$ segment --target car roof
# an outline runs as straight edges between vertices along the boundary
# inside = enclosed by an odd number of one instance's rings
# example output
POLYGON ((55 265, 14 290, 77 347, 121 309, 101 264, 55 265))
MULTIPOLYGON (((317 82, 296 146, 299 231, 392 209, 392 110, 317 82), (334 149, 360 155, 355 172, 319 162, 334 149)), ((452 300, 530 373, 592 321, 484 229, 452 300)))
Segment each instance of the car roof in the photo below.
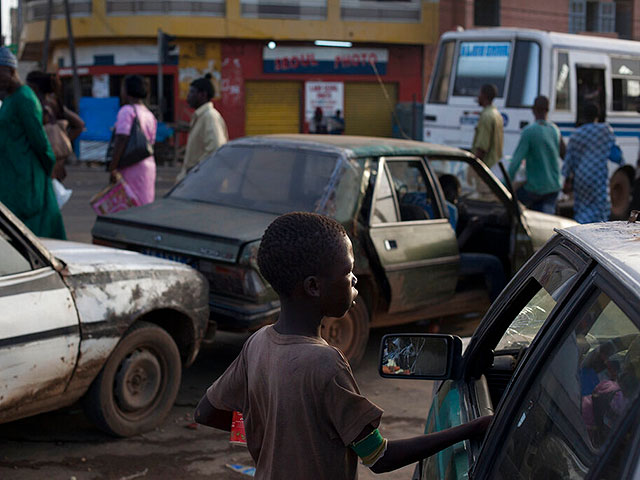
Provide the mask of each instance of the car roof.
POLYGON ((365 157, 391 155, 395 156, 408 155, 430 155, 464 157, 470 156, 472 154, 458 148, 418 141, 381 137, 354 136, 342 135, 275 134, 240 138, 232 141, 227 145, 267 145, 272 146, 277 145, 285 147, 303 147, 314 148, 327 151, 341 152, 349 157, 365 157))
POLYGON ((635 292, 640 292, 640 223, 632 223, 621 221, 616 221, 572 226, 558 231, 563 236, 579 246, 615 276, 621 280, 635 292))

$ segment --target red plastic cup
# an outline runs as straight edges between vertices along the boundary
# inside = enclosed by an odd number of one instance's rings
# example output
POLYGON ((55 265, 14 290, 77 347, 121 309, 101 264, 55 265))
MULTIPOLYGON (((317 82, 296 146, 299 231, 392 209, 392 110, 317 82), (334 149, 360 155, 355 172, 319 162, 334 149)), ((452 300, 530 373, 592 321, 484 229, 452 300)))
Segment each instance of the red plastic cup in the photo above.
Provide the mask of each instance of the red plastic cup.
POLYGON ((231 426, 230 443, 233 445, 241 445, 246 446, 246 435, 245 431, 243 418, 242 413, 235 411, 233 413, 231 426))

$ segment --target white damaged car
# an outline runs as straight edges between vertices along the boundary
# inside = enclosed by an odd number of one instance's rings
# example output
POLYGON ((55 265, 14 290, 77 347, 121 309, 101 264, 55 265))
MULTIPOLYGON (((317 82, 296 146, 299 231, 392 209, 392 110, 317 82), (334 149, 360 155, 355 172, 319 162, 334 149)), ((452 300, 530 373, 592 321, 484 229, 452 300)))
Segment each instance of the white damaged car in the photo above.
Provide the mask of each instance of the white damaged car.
POLYGON ((206 331, 209 317, 207 280, 191 267, 174 262, 126 251, 72 242, 36 238, 5 206, 0 203, 0 424, 67 406, 82 398, 87 415, 102 430, 117 436, 130 436, 152 429, 162 422, 172 407, 180 386, 182 367, 190 365, 195 359, 206 331))

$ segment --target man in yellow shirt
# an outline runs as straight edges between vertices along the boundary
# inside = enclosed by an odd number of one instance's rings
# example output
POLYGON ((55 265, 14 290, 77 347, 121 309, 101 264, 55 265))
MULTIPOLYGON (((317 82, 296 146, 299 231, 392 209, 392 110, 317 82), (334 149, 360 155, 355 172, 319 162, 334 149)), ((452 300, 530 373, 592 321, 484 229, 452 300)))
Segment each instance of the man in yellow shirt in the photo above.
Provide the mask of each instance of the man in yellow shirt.
POLYGON ((503 117, 492 103, 497 94, 497 89, 494 85, 486 84, 481 87, 477 100, 478 104, 483 108, 476 127, 472 144, 472 152, 487 165, 490 169, 501 160, 503 151, 503 117))
POLYGON ((211 75, 207 73, 205 77, 194 80, 190 85, 187 102, 191 108, 195 109, 192 119, 182 168, 175 181, 180 181, 188 172, 217 149, 228 141, 228 136, 226 124, 219 112, 214 108, 211 99, 215 96, 214 88, 211 82, 211 75))

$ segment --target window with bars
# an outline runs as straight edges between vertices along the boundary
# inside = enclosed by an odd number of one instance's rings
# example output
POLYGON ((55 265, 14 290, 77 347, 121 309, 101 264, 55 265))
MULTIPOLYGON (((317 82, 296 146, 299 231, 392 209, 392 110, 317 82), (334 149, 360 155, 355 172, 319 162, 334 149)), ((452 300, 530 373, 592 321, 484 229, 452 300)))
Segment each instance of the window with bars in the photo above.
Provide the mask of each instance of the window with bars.
POLYGON ((616 3, 612 1, 574 0, 570 0, 569 7, 569 32, 574 33, 587 32, 612 33, 616 31, 616 3))

